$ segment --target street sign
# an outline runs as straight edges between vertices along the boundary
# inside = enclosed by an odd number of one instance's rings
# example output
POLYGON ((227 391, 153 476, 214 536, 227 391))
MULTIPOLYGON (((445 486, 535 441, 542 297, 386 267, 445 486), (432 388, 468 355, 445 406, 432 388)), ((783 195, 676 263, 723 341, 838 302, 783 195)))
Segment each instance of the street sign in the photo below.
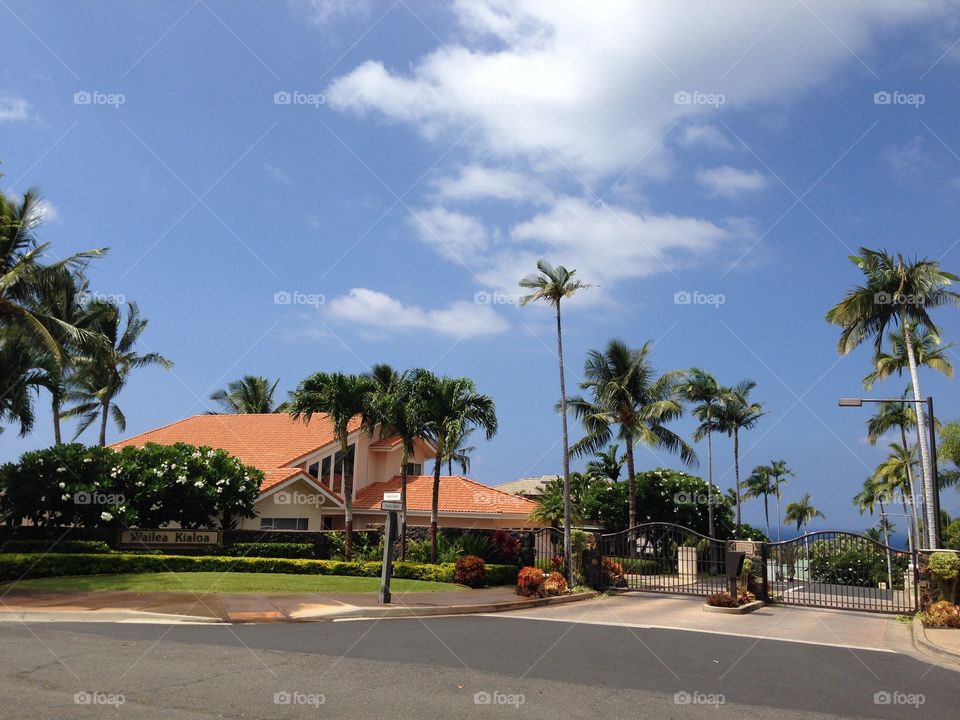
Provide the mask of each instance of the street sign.
POLYGON ((118 545, 120 548, 155 549, 193 549, 219 545, 221 540, 220 530, 186 530, 142 529, 140 530, 125 530, 120 533, 118 545))
POLYGON ((381 510, 392 511, 402 511, 403 509, 401 502, 401 492, 384 492, 381 504, 381 510))

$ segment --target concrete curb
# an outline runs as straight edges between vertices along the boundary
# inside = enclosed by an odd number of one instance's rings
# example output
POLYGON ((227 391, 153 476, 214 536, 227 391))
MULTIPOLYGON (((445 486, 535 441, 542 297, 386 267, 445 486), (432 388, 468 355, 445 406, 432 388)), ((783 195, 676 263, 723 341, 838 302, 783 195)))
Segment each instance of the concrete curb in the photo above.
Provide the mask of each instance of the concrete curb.
POLYGON ((145 611, 117 610, 5 610, 0 612, 0 623, 79 623, 83 622, 106 623, 159 624, 224 624, 223 620, 216 618, 160 613, 153 613, 145 611))
POLYGON ((917 616, 912 621, 912 633, 914 646, 919 650, 926 653, 931 654, 953 663, 960 664, 960 654, 937 645, 929 640, 926 636, 922 621, 917 616))
POLYGON ((595 592, 583 592, 568 595, 472 605, 453 606, 395 607, 355 607, 347 610, 312 616, 284 619, 283 622, 319 622, 349 619, 374 619, 397 618, 428 617, 469 614, 481 614, 512 611, 592 599, 600 595, 595 592))
POLYGON ((705 605, 701 606, 704 612, 715 613, 741 615, 747 614, 762 608, 767 604, 763 601, 758 600, 736 607, 724 607, 705 605))

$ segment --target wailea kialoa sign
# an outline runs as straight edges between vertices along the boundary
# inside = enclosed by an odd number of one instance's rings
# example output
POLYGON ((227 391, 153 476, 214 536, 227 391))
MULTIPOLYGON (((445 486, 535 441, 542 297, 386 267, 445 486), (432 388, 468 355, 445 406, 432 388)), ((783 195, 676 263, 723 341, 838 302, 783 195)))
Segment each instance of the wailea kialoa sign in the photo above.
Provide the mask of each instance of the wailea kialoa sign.
POLYGON ((125 530, 120 533, 119 544, 120 548, 175 549, 194 548, 219 545, 221 534, 219 530, 169 529, 139 529, 137 530, 125 530))

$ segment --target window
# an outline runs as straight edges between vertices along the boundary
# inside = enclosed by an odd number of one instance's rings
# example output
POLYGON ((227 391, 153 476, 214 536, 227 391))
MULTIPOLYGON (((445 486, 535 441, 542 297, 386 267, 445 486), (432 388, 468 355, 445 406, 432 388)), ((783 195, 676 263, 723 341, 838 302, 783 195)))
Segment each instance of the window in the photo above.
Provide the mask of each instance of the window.
POLYGON ((330 515, 322 518, 322 530, 333 530, 333 519, 330 515))
POLYGON ((319 463, 315 462, 308 467, 308 472, 312 477, 317 478, 320 476, 318 475, 319 469, 319 463))
POLYGON ((324 483, 329 487, 331 487, 330 484, 331 479, 330 477, 331 457, 326 457, 322 460, 320 480, 324 483))
POLYGON ((418 476, 423 474, 422 470, 423 466, 419 463, 407 463, 407 471, 408 475, 418 476))
POLYGON ((289 530, 304 531, 308 530, 309 518, 261 518, 260 525, 260 530, 289 530))

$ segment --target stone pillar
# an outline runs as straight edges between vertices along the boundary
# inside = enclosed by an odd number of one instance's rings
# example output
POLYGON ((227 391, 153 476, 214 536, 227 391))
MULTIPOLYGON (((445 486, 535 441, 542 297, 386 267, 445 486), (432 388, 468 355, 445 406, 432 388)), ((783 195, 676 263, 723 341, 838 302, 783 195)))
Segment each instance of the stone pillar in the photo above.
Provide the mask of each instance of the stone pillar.
POLYGON ((695 583, 698 577, 697 568, 697 549, 694 547, 683 547, 678 547, 678 567, 679 581, 682 583, 695 583))

